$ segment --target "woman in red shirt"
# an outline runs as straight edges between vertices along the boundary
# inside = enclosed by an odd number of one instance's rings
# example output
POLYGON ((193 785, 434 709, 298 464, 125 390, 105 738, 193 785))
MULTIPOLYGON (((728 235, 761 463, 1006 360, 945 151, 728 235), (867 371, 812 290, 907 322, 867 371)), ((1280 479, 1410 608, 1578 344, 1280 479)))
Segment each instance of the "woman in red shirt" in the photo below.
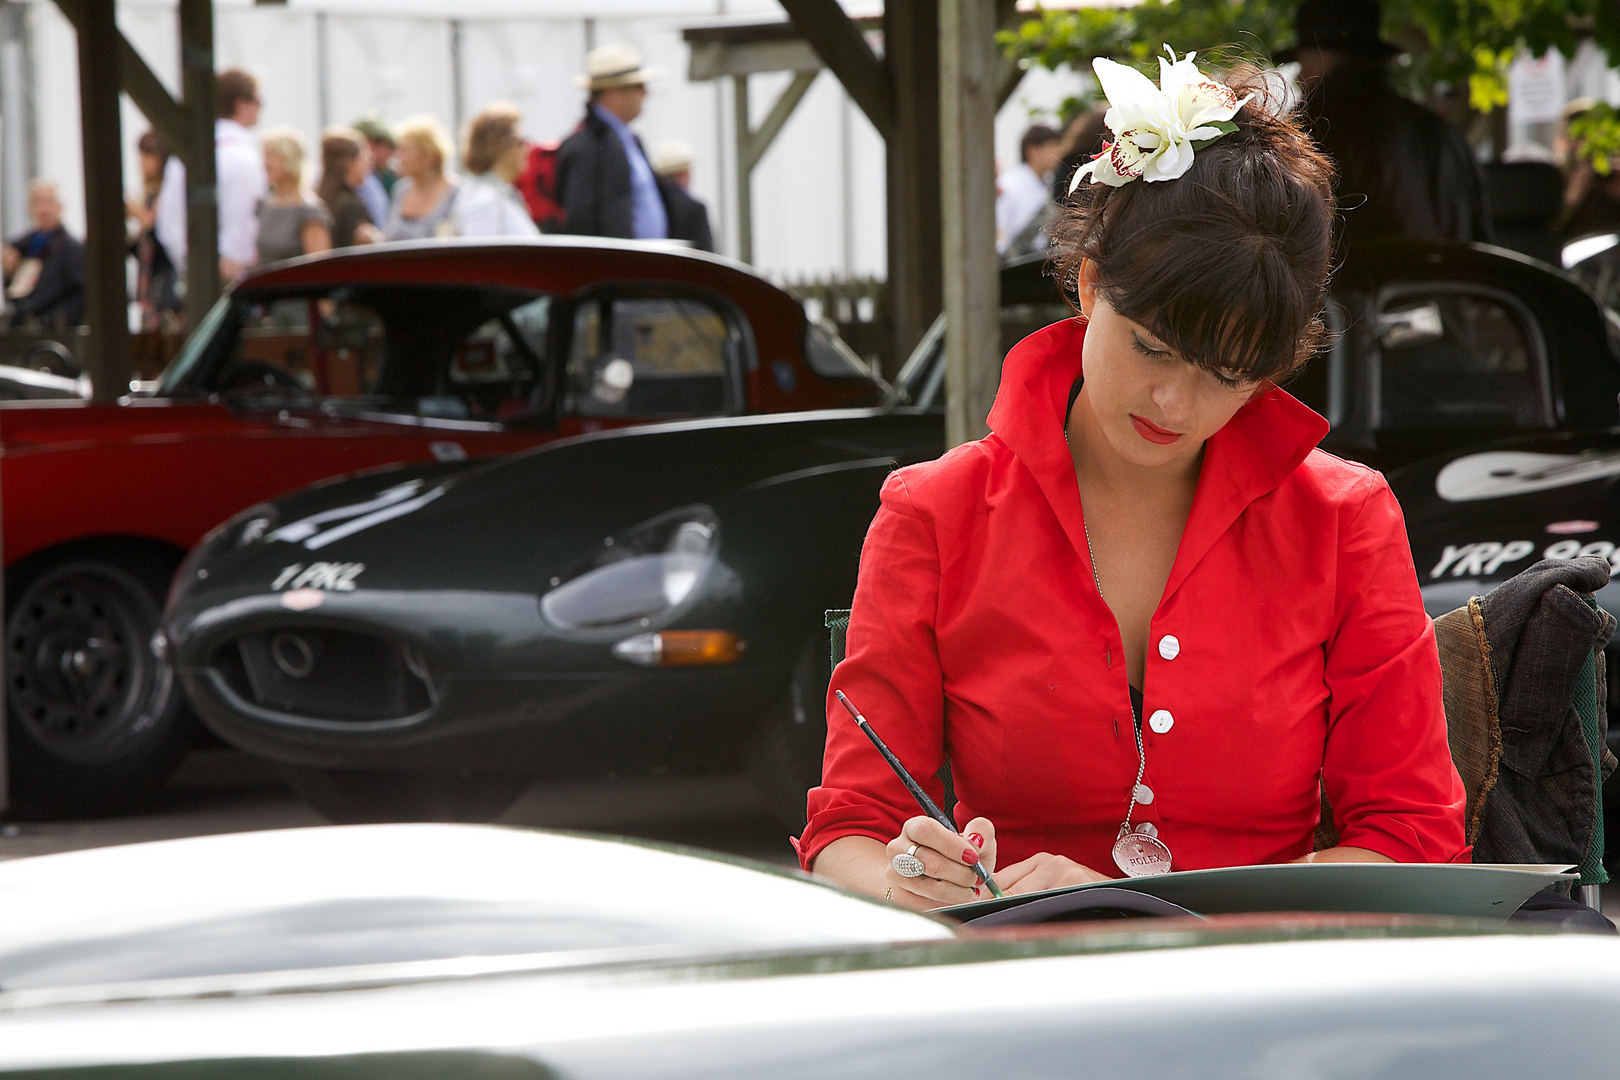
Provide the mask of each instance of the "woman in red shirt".
POLYGON ((1188 59, 1163 64, 1162 88, 1108 61, 1097 61, 1116 136, 1054 232, 1054 265, 1081 316, 1031 335, 1007 355, 987 437, 890 476, 865 543, 844 660, 832 678, 938 800, 937 770, 951 764, 958 834, 924 817, 880 756, 830 698, 823 784, 810 792, 802 865, 848 886, 922 909, 978 896, 970 864, 979 857, 1012 894, 1136 873, 1298 860, 1415 862, 1464 860, 1463 787, 1448 753, 1434 630, 1424 611, 1399 508, 1381 474, 1315 449, 1329 425, 1278 387, 1319 345, 1332 231, 1331 167, 1300 129, 1271 105, 1259 78, 1224 86, 1204 78, 1188 59), (1340 845, 1312 852, 1323 790, 1331 801, 1340 845))

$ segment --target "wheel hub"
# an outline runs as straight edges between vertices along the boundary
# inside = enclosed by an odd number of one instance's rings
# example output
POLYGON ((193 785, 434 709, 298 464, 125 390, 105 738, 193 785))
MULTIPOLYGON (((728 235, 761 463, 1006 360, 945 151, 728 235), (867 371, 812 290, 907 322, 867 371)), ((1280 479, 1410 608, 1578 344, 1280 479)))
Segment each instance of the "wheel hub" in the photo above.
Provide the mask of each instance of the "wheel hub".
POLYGON ((67 756, 94 755, 138 730, 156 672, 156 660, 145 650, 152 628, 140 600, 122 582, 87 571, 45 578, 20 597, 8 624, 8 695, 15 717, 38 741, 67 756))

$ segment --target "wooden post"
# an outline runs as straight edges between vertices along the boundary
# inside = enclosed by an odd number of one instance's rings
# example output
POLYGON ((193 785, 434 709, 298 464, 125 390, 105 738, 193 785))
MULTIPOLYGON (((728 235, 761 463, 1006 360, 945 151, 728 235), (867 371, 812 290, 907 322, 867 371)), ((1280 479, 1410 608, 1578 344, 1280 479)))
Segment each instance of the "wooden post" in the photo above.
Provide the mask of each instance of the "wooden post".
POLYGON ((216 112, 212 6, 211 0, 179 0, 179 27, 183 97, 193 153, 187 168, 187 250, 185 311, 187 327, 195 328, 220 295, 218 255, 218 222, 214 120, 216 112))
POLYGON ((996 29, 996 0, 939 0, 939 39, 940 166, 943 228, 944 306, 946 317, 946 442, 949 447, 978 438, 987 432, 986 418, 1000 378, 999 276, 995 242, 994 123, 1001 73, 994 37, 996 29))
POLYGON ((940 0, 888 0, 884 14, 885 61, 889 69, 896 123, 886 145, 889 304, 893 319, 892 363, 896 372, 940 312, 944 271, 941 222, 941 143, 940 0))
POLYGON ((749 160, 747 148, 751 129, 748 74, 741 73, 732 76, 735 138, 735 158, 737 201, 738 259, 749 264, 753 263, 751 180, 753 162, 749 160))
POLYGON ((81 108, 81 135, 86 199, 85 296, 89 335, 86 367, 92 381, 94 403, 109 405, 128 392, 132 363, 125 265, 127 255, 122 166, 120 107, 120 38, 113 4, 81 3, 76 21, 81 108))

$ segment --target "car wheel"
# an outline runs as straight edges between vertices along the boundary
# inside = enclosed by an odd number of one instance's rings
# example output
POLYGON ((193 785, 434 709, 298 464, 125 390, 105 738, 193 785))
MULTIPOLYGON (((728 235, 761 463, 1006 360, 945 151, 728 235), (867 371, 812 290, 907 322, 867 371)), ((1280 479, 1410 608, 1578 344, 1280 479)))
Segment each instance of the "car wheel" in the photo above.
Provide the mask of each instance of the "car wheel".
POLYGON ((471 772, 337 770, 288 766, 283 769, 294 789, 313 809, 336 824, 357 824, 383 822, 488 822, 509 808, 531 781, 521 775, 471 772))
POLYGON ((128 812, 145 806, 158 794, 192 745, 197 729, 166 662, 152 653, 151 642, 160 620, 160 597, 174 569, 161 558, 132 555, 115 564, 97 559, 68 559, 17 576, 8 594, 5 662, 11 817, 73 817, 128 812))
POLYGON ((820 782, 826 735, 825 699, 832 669, 826 633, 813 634, 801 649, 789 684, 774 711, 753 740, 746 764, 751 781, 778 821, 797 835, 806 823, 806 793, 820 782))

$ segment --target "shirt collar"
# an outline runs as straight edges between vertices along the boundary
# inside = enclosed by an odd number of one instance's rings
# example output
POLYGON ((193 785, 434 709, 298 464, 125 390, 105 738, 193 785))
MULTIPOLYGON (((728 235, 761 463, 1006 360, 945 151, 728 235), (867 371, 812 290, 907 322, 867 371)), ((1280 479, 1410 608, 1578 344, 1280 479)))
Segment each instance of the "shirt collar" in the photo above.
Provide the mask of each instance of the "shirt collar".
POLYGON ((233 119, 219 117, 216 121, 216 140, 225 141, 238 141, 252 143, 252 135, 248 128, 233 119))
POLYGON ((615 114, 600 105, 593 102, 590 106, 593 113, 606 124, 622 139, 632 136, 629 126, 615 114))
MULTIPOLYGON (((1303 462, 1329 430, 1328 421, 1275 385, 1242 408, 1207 444, 1191 513, 1164 596, 1169 597, 1196 562, 1250 503, 1274 489, 1303 462)), ((1081 373, 1085 323, 1071 318, 1038 331, 1017 344, 1004 360, 1000 385, 988 421, 993 432, 1031 471, 1090 573, 1074 464, 1064 434, 1064 411, 1073 383, 1081 373)))

